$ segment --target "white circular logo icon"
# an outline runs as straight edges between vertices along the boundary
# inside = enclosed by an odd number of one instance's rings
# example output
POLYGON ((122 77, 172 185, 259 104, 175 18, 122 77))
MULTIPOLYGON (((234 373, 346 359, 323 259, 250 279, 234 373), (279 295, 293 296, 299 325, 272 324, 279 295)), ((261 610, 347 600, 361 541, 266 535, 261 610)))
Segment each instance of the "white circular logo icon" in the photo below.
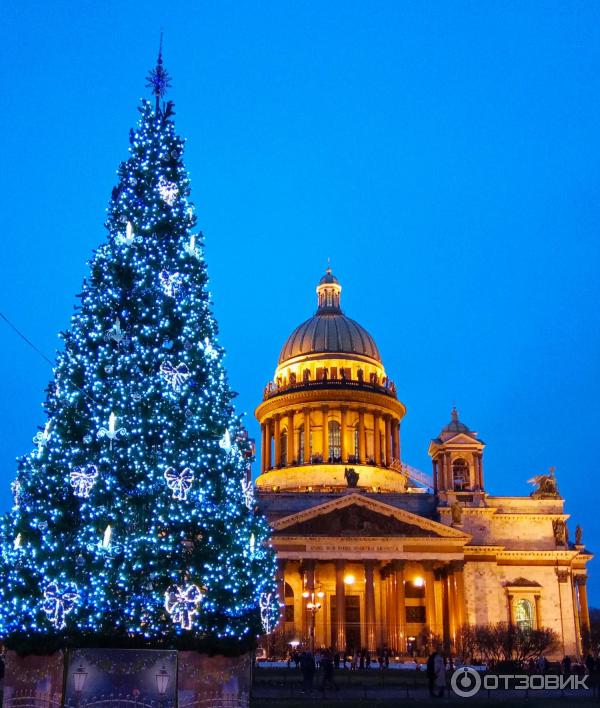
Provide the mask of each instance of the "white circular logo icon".
POLYGON ((451 678, 451 687, 454 693, 461 697, 472 697, 481 689, 482 680, 478 672, 471 667, 464 667, 459 669, 455 670, 451 678))

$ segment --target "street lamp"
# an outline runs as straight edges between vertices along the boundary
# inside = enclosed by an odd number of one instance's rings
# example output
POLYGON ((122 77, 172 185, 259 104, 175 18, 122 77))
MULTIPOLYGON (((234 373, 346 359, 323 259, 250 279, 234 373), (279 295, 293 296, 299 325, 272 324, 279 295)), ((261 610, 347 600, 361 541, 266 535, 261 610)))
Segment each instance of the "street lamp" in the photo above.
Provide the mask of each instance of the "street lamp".
POLYGON ((164 665, 163 666, 156 676, 156 683, 158 692, 161 697, 165 696, 167 688, 169 681, 169 676, 164 665))
POLYGON ((74 683, 74 689, 77 694, 80 694, 83 690, 88 674, 84 669, 83 665, 80 665, 73 675, 74 683))
POLYGON ((314 657, 315 645, 315 620, 317 612, 321 609, 322 605, 320 601, 326 596, 319 586, 319 589, 315 591, 314 587, 311 591, 303 591, 303 597, 309 600, 306 605, 306 609, 311 613, 311 650, 314 657))

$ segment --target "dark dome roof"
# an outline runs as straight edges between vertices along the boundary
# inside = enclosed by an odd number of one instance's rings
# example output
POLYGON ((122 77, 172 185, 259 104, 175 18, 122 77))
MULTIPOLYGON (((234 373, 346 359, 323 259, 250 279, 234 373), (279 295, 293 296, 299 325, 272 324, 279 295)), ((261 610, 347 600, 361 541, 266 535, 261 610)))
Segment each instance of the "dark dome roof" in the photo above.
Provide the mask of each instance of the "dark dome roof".
POLYGON ((458 413, 456 407, 453 407, 451 415, 451 421, 442 429, 441 433, 448 433, 446 432, 457 433, 461 432, 464 433, 471 433, 471 432, 467 425, 466 425, 459 420, 458 413))
POLYGON ((315 315, 298 326, 289 336, 280 353, 279 364, 296 356, 316 353, 349 354, 357 354, 381 361, 378 349, 371 335, 355 321, 345 316, 340 308, 341 286, 329 267, 317 286, 318 308, 315 315))
POLYGON ((357 354, 381 361, 378 349, 371 335, 360 324, 339 312, 335 313, 319 312, 296 328, 287 339, 281 351, 279 359, 279 364, 298 355, 316 353, 340 353, 357 354))
POLYGON ((339 284, 338 280, 332 273, 331 268, 327 268, 325 275, 319 280, 319 285, 330 284, 339 284))

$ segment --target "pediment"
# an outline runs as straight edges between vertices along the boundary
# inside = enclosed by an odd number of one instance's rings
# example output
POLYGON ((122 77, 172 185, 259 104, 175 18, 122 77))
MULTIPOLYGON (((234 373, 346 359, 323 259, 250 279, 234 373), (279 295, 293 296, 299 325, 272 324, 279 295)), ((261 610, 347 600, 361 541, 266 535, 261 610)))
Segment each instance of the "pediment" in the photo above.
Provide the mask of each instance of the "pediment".
POLYGON ((470 538, 467 534, 435 521, 358 494, 351 494, 275 521, 272 525, 275 536, 293 536, 378 537, 440 538, 465 542, 470 538))

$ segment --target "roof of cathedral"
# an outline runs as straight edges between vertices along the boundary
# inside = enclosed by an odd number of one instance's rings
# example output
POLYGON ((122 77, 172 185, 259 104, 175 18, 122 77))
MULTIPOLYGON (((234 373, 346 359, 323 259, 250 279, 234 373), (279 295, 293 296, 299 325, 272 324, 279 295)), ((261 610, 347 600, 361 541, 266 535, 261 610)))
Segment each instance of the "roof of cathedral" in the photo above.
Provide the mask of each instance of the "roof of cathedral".
POLYGON ((381 357, 374 339, 360 324, 343 314, 340 305, 341 286, 329 267, 317 286, 318 300, 318 308, 315 314, 296 328, 287 339, 280 353, 279 364, 299 355, 318 353, 345 353, 363 355, 381 362, 381 357))

